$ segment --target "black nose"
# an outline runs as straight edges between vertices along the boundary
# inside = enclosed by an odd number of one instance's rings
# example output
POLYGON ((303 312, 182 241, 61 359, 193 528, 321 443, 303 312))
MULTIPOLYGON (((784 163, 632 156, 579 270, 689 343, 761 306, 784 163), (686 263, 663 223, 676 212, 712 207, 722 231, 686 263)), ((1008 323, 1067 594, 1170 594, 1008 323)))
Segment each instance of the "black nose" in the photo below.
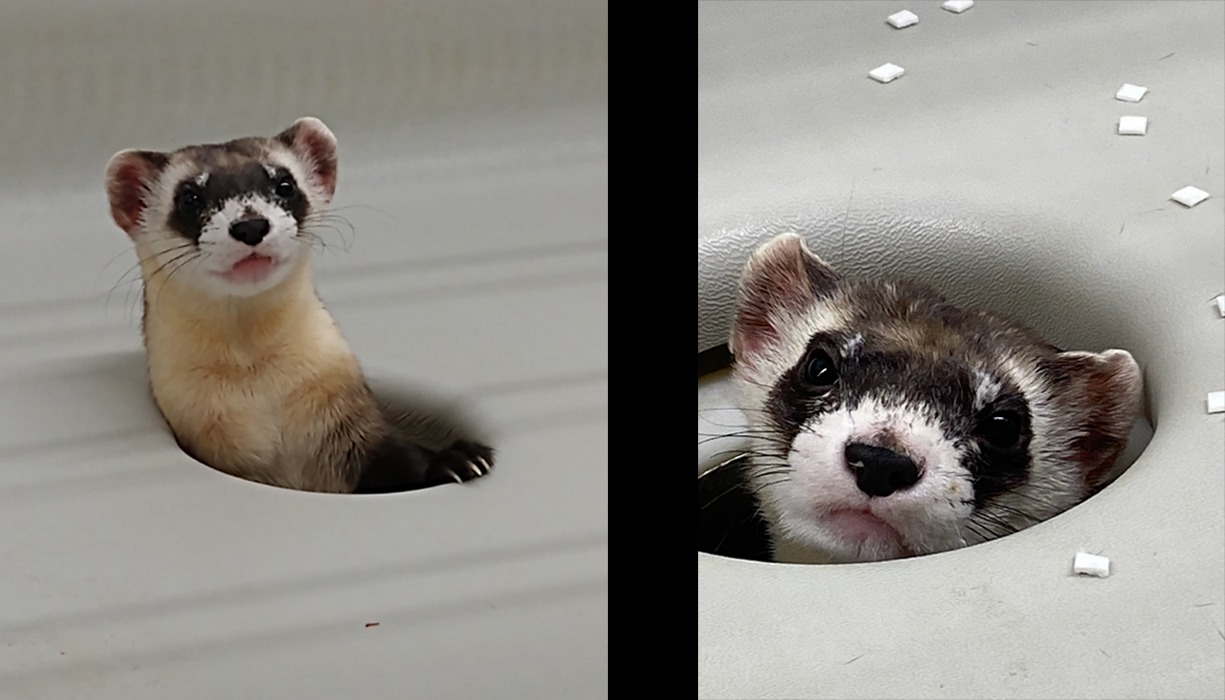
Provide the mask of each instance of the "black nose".
POLYGON ((844 451, 847 464, 856 477, 856 482, 859 489, 870 496, 885 497, 898 490, 907 488, 915 484, 919 477, 919 471, 916 465, 910 458, 885 448, 855 443, 846 446, 844 451))
POLYGON ((265 218, 257 218, 237 222, 232 224, 230 228, 230 234, 233 238, 250 246, 254 246, 260 243, 270 230, 270 224, 265 218))

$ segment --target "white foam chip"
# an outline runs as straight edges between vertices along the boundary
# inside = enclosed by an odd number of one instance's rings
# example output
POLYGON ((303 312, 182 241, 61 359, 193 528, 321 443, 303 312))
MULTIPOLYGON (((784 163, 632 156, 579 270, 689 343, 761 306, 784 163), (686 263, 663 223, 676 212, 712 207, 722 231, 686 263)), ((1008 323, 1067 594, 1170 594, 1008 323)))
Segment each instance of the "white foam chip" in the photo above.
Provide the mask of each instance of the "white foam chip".
POLYGON ((1225 412, 1225 391, 1217 391, 1208 393, 1207 404, 1208 413, 1218 413, 1225 412))
POLYGON ((1225 295, 1219 295, 1216 299, 1216 301, 1220 315, 1225 318, 1225 295))
POLYGON ((1074 567, 1074 572, 1078 574, 1082 574, 1100 577, 1104 578, 1109 576, 1109 558, 1104 556, 1096 555, 1083 552, 1079 552, 1075 554, 1074 567))
POLYGON ((887 17, 888 23, 899 29, 910 26, 918 22, 918 17, 913 13, 905 9, 887 17))
POLYGON ((961 13, 973 6, 974 2, 973 0, 948 0, 941 5, 943 9, 956 13, 961 13))
POLYGON ((1132 102, 1139 102, 1148 91, 1147 87, 1138 86, 1130 84, 1124 84, 1116 93, 1116 99, 1121 101, 1132 102))
POLYGON ((1193 186, 1187 186, 1177 191, 1170 196, 1171 199, 1189 208, 1194 206, 1211 196, 1206 192, 1193 186))
POLYGON ((889 63, 883 65, 869 72, 870 77, 882 83, 887 83, 904 74, 904 69, 899 66, 889 63))
POLYGON ((1147 119, 1141 116, 1122 116, 1119 118, 1118 133, 1121 135, 1144 135, 1146 131, 1147 119))

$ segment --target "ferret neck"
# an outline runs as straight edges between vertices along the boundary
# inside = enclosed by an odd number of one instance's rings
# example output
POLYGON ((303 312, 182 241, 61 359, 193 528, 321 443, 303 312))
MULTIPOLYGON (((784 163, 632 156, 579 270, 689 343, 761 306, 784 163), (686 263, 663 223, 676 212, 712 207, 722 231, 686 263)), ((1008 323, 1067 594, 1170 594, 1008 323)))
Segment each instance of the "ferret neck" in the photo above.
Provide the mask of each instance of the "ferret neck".
POLYGON ((146 280, 146 327, 151 324, 186 327, 193 334, 211 331, 227 337, 232 344, 246 339, 257 342, 276 335, 309 316, 311 309, 323 308, 313 288, 312 266, 309 256, 305 256, 285 280, 275 287, 250 297, 225 296, 219 297, 186 287, 160 276, 146 280))

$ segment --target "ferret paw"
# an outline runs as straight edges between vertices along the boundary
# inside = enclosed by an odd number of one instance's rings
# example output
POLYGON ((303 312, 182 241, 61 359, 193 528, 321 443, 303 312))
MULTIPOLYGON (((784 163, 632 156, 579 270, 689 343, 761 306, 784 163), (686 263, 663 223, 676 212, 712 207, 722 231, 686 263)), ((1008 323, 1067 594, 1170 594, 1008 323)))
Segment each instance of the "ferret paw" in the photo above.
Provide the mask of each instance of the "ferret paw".
POLYGON ((464 440, 457 440, 449 447, 435 454, 430 461, 426 474, 426 481, 431 484, 447 483, 452 481, 460 483, 488 474, 493 465, 494 454, 491 448, 475 442, 464 440))

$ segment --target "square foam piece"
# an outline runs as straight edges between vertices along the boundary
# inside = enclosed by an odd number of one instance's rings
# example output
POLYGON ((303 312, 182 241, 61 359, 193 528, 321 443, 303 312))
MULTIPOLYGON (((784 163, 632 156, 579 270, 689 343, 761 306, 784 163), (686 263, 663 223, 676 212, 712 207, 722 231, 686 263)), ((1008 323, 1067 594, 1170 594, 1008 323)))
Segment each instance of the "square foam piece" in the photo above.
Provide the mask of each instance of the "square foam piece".
POLYGON ((870 77, 882 83, 887 83, 895 79, 904 73, 904 69, 899 66, 889 63, 883 65, 869 72, 870 77))
POLYGON ((918 19, 917 15, 906 10, 903 10, 887 17, 887 22, 894 27, 899 29, 907 27, 917 23, 918 19))
POLYGON ((1144 135, 1146 131, 1147 119, 1141 116, 1122 116, 1119 118, 1118 133, 1121 135, 1144 135))
POLYGON ((1208 413, 1218 413, 1225 412, 1225 391, 1217 391, 1208 393, 1207 404, 1208 413))
POLYGON ((1121 101, 1132 102, 1139 102, 1147 92, 1148 88, 1125 83, 1116 93, 1116 99, 1121 101))
POLYGON ((1109 561, 1108 557, 1090 554, 1083 552, 1079 552, 1075 555, 1074 566, 1074 572, 1078 574, 1082 574, 1106 578, 1109 574, 1109 561))
POLYGON ((1210 195, 1204 191, 1192 186, 1187 186, 1177 191, 1170 196, 1171 199, 1189 208, 1194 206, 1208 198, 1210 195))
POLYGON ((1220 315, 1225 318, 1225 295, 1219 295, 1216 299, 1216 301, 1220 315))
POLYGON ((961 13, 973 6, 974 2, 973 0, 948 0, 941 5, 943 9, 956 13, 961 13))

